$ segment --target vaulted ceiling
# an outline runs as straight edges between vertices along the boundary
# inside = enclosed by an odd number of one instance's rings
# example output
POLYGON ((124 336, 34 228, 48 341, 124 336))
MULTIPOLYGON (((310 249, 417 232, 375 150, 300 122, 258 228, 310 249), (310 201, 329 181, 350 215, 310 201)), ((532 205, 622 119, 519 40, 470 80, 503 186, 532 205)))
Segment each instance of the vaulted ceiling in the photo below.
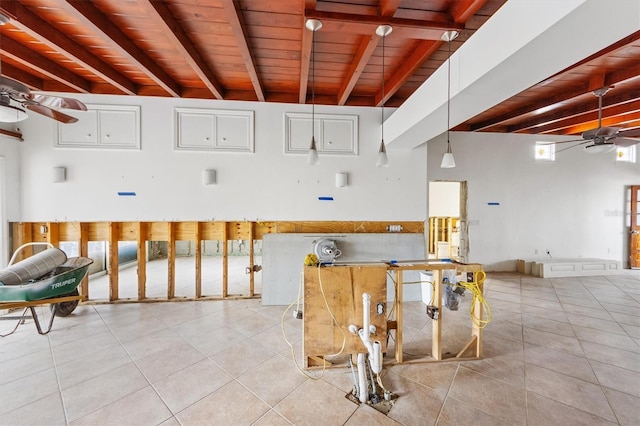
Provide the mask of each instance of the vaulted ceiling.
MULTIPOLYGON (((461 32, 450 48, 455 51, 508 0, 115 0, 0 0, 0 11, 11 19, 0 28, 1 73, 37 91, 300 103, 314 102, 327 105, 400 106, 446 60, 449 54, 441 36, 447 29, 461 32), (393 26, 393 32, 384 39, 385 90, 382 94, 383 43, 374 30, 383 23, 393 26), (304 28, 307 18, 319 19, 324 26, 314 34, 304 28)), ((613 87, 603 98, 605 126, 640 127, 640 31, 458 125, 455 130, 561 134, 577 134, 596 125, 598 103, 592 91, 603 86, 613 87)))

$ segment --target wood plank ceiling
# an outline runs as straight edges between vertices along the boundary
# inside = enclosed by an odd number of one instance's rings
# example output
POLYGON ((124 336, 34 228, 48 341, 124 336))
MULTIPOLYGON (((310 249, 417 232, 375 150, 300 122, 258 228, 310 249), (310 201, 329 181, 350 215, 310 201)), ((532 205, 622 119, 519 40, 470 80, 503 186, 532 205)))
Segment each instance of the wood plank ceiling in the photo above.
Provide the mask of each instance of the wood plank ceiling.
MULTIPOLYGON (((330 105, 379 106, 400 106, 447 58, 447 46, 440 39, 443 31, 457 29, 461 34, 452 44, 452 52, 461 45, 504 4, 505 0, 166 0, 0 0, 0 11, 12 19, 0 28, 1 73, 38 91, 298 103, 310 103, 314 92, 316 103, 330 105), (381 92, 382 64, 382 44, 374 29, 381 24, 391 25, 394 31, 385 39, 385 95, 381 92), (312 33, 304 27, 307 18, 320 19, 324 27, 315 34, 315 79, 311 74, 312 33)), ((640 126, 640 51, 639 32, 458 126, 454 130, 566 134, 576 134, 593 127, 597 114, 597 100, 591 92, 605 85, 615 86, 604 98, 606 125, 640 126)))

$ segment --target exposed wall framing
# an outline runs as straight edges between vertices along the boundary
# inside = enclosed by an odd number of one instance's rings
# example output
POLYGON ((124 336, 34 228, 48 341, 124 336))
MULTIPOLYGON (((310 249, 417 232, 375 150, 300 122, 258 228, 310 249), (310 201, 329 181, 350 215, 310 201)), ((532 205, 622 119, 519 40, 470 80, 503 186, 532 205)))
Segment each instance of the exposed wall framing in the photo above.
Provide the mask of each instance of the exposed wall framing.
MULTIPOLYGON (((319 222, 311 221, 289 222, 191 222, 17 222, 11 224, 12 252, 21 245, 30 242, 47 242, 57 246, 63 241, 78 241, 79 255, 87 257, 89 241, 107 241, 109 260, 106 271, 109 275, 109 302, 139 301, 141 302, 179 300, 251 298, 261 296, 255 293, 254 284, 255 271, 253 267, 255 250, 254 241, 261 240, 266 233, 386 233, 390 225, 394 225, 395 232, 424 234, 424 222, 391 222, 343 221, 319 222), (148 298, 146 294, 146 241, 166 241, 168 247, 167 290, 165 298, 148 298), (202 256, 201 241, 214 240, 222 241, 222 297, 202 295, 202 256), (175 297, 176 241, 189 240, 195 242, 195 275, 194 280, 195 298, 175 297), (136 241, 138 265, 137 299, 121 299, 119 295, 118 241, 136 241), (228 244, 230 240, 248 240, 249 259, 247 288, 241 295, 230 295, 228 291, 228 244)), ((90 301, 88 276, 79 287, 85 301, 90 301)), ((22 255, 27 257, 32 252, 27 249, 22 255)))

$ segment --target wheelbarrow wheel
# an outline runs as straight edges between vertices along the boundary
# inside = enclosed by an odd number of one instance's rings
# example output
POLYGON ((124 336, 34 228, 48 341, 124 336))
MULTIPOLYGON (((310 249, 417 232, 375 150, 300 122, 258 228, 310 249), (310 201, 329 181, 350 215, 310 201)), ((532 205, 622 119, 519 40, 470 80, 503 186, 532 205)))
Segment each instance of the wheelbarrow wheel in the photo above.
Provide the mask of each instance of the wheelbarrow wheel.
MULTIPOLYGON (((50 305, 52 310, 54 309, 54 306, 58 306, 54 314, 58 317, 65 317, 71 314, 79 304, 79 300, 71 300, 73 301, 63 302, 59 303, 50 305)), ((79 292, 77 288, 71 292, 63 296, 78 296, 79 292)))

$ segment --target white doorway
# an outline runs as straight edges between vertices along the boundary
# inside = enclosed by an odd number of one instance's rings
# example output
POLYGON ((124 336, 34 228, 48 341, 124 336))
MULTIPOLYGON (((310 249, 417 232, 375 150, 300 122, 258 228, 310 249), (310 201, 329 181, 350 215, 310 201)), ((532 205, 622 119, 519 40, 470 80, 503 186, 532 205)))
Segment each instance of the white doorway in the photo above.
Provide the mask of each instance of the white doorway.
POLYGON ((467 189, 467 183, 456 181, 430 181, 429 186, 428 209, 428 254, 429 258, 446 258, 466 262, 469 250, 468 239, 468 228, 466 219, 467 189))

